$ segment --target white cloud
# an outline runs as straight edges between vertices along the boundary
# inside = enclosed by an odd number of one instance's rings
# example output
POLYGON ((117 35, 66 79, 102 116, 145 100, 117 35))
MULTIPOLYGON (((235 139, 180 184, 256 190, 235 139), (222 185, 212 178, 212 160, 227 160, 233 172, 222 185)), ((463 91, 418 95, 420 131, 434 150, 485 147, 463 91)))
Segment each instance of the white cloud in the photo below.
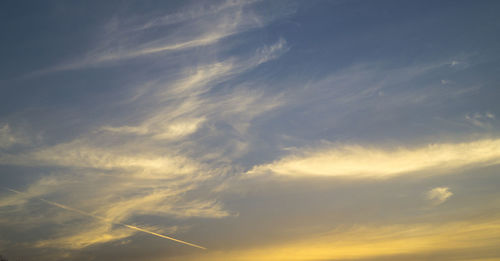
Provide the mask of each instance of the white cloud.
POLYGON ((442 85, 446 85, 451 83, 451 81, 450 80, 446 80, 442 79, 441 82, 442 85))
POLYGON ((449 189, 448 187, 437 187, 430 190, 426 193, 427 197, 434 205, 438 205, 444 203, 447 199, 453 195, 453 194, 449 189))
POLYGON ((160 17, 150 19, 144 24, 134 29, 137 30, 141 30, 148 29, 153 27, 157 27, 175 24, 197 19, 210 15, 214 15, 218 13, 222 12, 226 10, 232 10, 235 8, 239 8, 257 2, 254 0, 243 1, 235 0, 228 0, 219 5, 201 6, 191 6, 185 10, 176 13, 170 14, 160 17))
POLYGON ((270 96, 266 97, 262 91, 249 91, 247 86, 235 85, 232 92, 215 95, 206 95, 215 85, 227 81, 264 63, 279 57, 288 50, 286 40, 280 38, 277 42, 268 46, 264 46, 256 51, 254 55, 246 59, 228 58, 224 60, 202 65, 191 66, 184 70, 177 79, 160 80, 152 87, 155 97, 146 97, 147 103, 152 105, 148 114, 138 125, 104 126, 101 130, 117 133, 127 133, 142 136, 149 136, 155 139, 174 140, 180 140, 196 132, 203 124, 216 120, 224 120, 240 131, 245 130, 252 118, 281 104, 278 96, 274 97, 270 96))
POLYGON ((221 4, 209 6, 205 5, 194 5, 190 8, 181 12, 158 17, 150 17, 139 19, 113 18, 100 35, 100 39, 94 48, 90 50, 84 55, 67 62, 33 73, 33 75, 37 75, 57 71, 72 70, 89 67, 93 67, 139 57, 155 57, 154 54, 182 51, 197 47, 213 45, 230 36, 242 33, 251 29, 264 26, 277 17, 262 17, 249 8, 244 8, 256 1, 227 1, 221 4), (143 31, 155 27, 167 26, 174 26, 173 29, 160 34, 154 38, 143 38, 143 31))
MULTIPOLYGON (((232 216, 221 203, 210 197, 186 197, 187 193, 199 190, 205 182, 225 171, 202 162, 208 158, 221 160, 225 144, 220 144, 217 148, 190 141, 188 137, 204 128, 208 131, 198 136, 225 135, 224 131, 214 127, 214 122, 223 122, 244 134, 253 118, 280 105, 279 98, 247 87, 253 83, 237 84, 231 90, 211 95, 206 95, 215 85, 282 55, 287 49, 285 39, 280 39, 276 43, 263 47, 245 59, 230 58, 201 65, 190 65, 174 78, 152 80, 149 89, 153 95, 137 95, 132 101, 147 104, 141 116, 134 119, 134 124, 128 123, 129 117, 114 119, 115 124, 98 127, 93 132, 85 133, 73 140, 53 145, 45 145, 15 153, 0 153, 0 163, 21 166, 63 167, 65 173, 55 173, 52 178, 31 184, 25 191, 30 197, 14 195, 1 199, 0 206, 15 206, 20 215, 26 215, 36 198, 47 198, 68 206, 83 210, 116 223, 128 223, 140 216, 157 216, 184 219, 193 217, 212 218, 221 218, 232 216), (185 152, 209 151, 198 158, 185 152)), ((26 220, 22 225, 28 222, 33 225, 49 224, 55 222, 79 225, 60 228, 52 238, 38 241, 34 246, 77 249, 131 237, 136 232, 115 227, 97 220, 82 221, 76 213, 65 213, 26 220)), ((223 141, 236 147, 230 157, 245 149, 246 143, 238 139, 227 138, 223 141)), ((61 209, 55 211, 48 208, 51 213, 64 213, 61 209)))
POLYGON ((289 46, 288 46, 286 41, 284 38, 280 38, 275 44, 268 46, 266 46, 257 50, 257 57, 260 57, 257 63, 258 64, 264 63, 270 60, 272 60, 278 57, 283 53, 288 51, 289 50, 289 46))
POLYGON ((495 119, 495 115, 489 112, 484 112, 486 113, 469 113, 465 115, 465 117, 466 121, 473 125, 477 127, 484 128, 491 128, 491 124, 495 119))

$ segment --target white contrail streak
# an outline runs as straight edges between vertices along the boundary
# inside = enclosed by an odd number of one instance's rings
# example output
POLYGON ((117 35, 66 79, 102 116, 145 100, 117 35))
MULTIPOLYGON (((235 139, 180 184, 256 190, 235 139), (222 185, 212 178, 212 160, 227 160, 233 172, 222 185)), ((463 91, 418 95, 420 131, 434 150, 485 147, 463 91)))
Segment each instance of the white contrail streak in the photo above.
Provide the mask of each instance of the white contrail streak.
MULTIPOLYGON (((202 246, 191 243, 174 238, 157 233, 141 228, 134 226, 118 222, 114 222, 109 219, 85 212, 84 211, 67 206, 51 201, 42 198, 38 198, 38 200, 51 205, 54 206, 83 215, 91 217, 113 224, 119 225, 138 231, 150 234, 159 237, 171 240, 180 243, 201 249, 206 250, 206 248, 202 246)), ((4 188, 12 192, 23 195, 29 195, 29 194, 12 189, 5 187, 4 188)))

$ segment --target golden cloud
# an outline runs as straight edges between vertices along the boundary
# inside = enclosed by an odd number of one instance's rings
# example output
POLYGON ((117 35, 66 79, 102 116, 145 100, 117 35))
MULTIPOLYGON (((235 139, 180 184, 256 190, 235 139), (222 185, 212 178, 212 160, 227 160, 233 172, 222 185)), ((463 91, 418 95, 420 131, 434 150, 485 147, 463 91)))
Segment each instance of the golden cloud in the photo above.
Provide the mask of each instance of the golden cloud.
POLYGON ((321 176, 344 177, 366 177, 385 178, 423 170, 431 170, 439 172, 447 171, 471 165, 486 166, 500 163, 500 139, 486 139, 471 142, 434 144, 415 148, 399 148, 392 150, 387 150, 357 146, 347 146, 331 147, 326 149, 308 150, 297 155, 291 155, 272 163, 254 167, 248 174, 255 174, 270 173, 289 176, 321 176))

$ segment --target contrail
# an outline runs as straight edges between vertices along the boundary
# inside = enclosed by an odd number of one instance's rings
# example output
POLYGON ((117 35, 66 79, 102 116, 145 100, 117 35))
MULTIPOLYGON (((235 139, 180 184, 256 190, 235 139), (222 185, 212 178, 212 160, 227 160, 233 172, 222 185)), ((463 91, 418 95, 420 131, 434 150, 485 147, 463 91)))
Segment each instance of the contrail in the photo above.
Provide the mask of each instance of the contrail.
MULTIPOLYGON (((119 225, 138 231, 150 234, 159 237, 171 240, 180 243, 201 249, 205 250, 208 249, 202 246, 191 243, 174 238, 150 231, 145 229, 130 225, 118 222, 114 222, 109 219, 85 212, 81 210, 77 209, 58 203, 41 198, 36 198, 43 202, 63 209, 81 214, 87 216, 91 217, 113 224, 119 225)), ((29 195, 29 194, 12 189, 5 187, 4 188, 12 192, 23 195, 29 195)))

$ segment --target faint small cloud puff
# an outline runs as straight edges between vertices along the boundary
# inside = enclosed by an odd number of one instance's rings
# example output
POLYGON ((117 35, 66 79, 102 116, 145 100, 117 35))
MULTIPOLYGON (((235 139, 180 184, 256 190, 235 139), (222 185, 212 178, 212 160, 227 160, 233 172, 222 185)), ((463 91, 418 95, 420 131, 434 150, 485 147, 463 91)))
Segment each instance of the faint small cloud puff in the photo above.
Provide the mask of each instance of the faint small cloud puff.
POLYGON ((478 127, 485 128, 489 128, 491 127, 491 123, 495 120, 495 115, 490 112, 486 112, 484 113, 469 113, 465 115, 465 119, 470 123, 478 127))
POLYGON ((448 187, 437 187, 430 190, 426 193, 427 197, 428 200, 432 201, 432 204, 435 205, 439 205, 445 202, 448 198, 452 196, 453 194, 449 189, 448 187))
POLYGON ((466 61, 453 60, 452 61, 448 63, 448 64, 450 68, 459 69, 464 69, 468 67, 469 67, 469 63, 465 62, 466 61))
POLYGON ((9 124, 3 124, 5 125, 0 125, 0 149, 8 149, 15 145, 24 144, 28 144, 29 142, 28 138, 21 132, 13 129, 11 127, 9 124))
POLYGON ((446 85, 451 83, 451 81, 443 79, 442 78, 441 83, 442 85, 446 85))

